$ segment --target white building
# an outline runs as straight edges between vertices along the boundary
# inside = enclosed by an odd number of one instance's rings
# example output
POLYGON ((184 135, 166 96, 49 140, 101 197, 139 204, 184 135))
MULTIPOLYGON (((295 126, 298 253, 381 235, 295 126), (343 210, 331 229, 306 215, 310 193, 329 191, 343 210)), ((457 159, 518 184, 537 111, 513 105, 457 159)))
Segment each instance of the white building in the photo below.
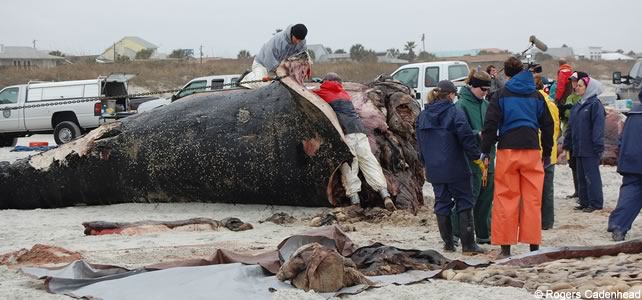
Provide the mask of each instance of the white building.
POLYGON ((0 44, 0 67, 10 67, 27 69, 36 68, 50 68, 54 67, 60 63, 65 61, 65 58, 56 56, 48 55, 49 51, 38 50, 32 47, 6 46, 0 44))

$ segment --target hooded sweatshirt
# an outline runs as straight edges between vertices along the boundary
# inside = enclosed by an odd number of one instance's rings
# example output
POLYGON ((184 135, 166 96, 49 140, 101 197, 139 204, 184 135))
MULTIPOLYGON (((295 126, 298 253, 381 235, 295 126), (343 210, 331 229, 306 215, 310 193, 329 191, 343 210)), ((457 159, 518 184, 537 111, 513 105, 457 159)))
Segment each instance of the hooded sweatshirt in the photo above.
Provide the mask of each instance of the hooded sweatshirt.
POLYGON ((266 43, 262 47, 260 51, 255 57, 255 61, 265 67, 269 72, 273 72, 283 60, 292 55, 298 53, 307 49, 306 40, 302 40, 296 45, 293 44, 291 38, 291 29, 293 25, 290 25, 284 30, 276 34, 266 43))
POLYGON ((420 114, 416 122, 417 138, 420 155, 425 167, 427 181, 433 183, 453 183, 465 180, 469 180, 472 175, 468 160, 479 159, 480 153, 477 143, 463 111, 457 109, 451 101, 444 99, 439 99, 426 105, 424 110, 420 114))
MULTIPOLYGON (((481 146, 481 139, 479 135, 483 128, 487 110, 489 104, 487 100, 478 98, 474 95, 469 86, 465 86, 460 89, 459 98, 455 105, 456 107, 464 112, 471 127, 478 146, 481 146)), ((492 173, 494 172, 494 167, 495 147, 493 146, 490 154, 489 167, 488 171, 492 173)))
MULTIPOLYGON (((624 125, 620 140, 617 172, 624 174, 633 174, 642 175, 642 153, 639 152, 642 147, 642 120, 642 104, 638 102, 627 114, 627 118, 624 125)), ((642 102, 642 91, 639 97, 641 102, 642 102)))
POLYGON ((483 133, 481 151, 486 154, 490 153, 492 146, 499 140, 497 149, 540 149, 540 141, 543 157, 550 157, 552 149, 554 124, 543 96, 537 91, 532 73, 526 71, 522 71, 510 79, 496 97, 491 100, 486 116, 483 133), (541 141, 539 135, 539 130, 541 130, 541 141))
POLYGON ((320 89, 313 91, 331 106, 335 112, 344 134, 361 133, 367 133, 367 132, 352 102, 349 94, 344 89, 341 83, 336 81, 325 81, 321 84, 320 89))
POLYGON ((590 77, 585 93, 576 105, 572 108, 564 140, 564 148, 572 151, 574 157, 591 157, 600 156, 604 150, 604 144, 605 112, 603 105, 597 97, 602 93, 602 89, 601 84, 596 80, 590 77))

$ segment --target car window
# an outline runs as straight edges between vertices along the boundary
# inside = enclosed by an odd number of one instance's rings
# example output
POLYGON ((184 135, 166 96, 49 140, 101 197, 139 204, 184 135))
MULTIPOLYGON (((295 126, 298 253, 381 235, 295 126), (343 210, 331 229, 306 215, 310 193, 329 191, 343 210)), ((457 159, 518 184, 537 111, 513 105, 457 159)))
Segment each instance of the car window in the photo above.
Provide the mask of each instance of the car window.
POLYGON ((394 79, 399 81, 412 88, 417 88, 419 68, 407 68, 405 69, 400 70, 392 76, 394 79))
POLYGON ((436 87, 439 80, 439 67, 427 67, 425 73, 425 78, 424 83, 425 87, 436 87))
POLYGON ((8 88, 0 93, 0 104, 8 104, 17 103, 19 88, 8 88))
POLYGON ((642 78, 642 61, 638 61, 634 66, 631 73, 631 76, 635 76, 637 78, 642 78), (636 69, 637 67, 637 71, 636 69))
POLYGON ((461 79, 468 76, 468 69, 466 65, 452 65, 448 67, 448 80, 452 80, 461 79))
POLYGON ((200 92, 204 91, 207 84, 207 82, 205 81, 195 81, 186 86, 178 95, 179 98, 182 97, 193 94, 193 93, 200 92))
POLYGON ((214 90, 223 89, 224 85, 224 79, 215 79, 211 81, 211 90, 214 90))

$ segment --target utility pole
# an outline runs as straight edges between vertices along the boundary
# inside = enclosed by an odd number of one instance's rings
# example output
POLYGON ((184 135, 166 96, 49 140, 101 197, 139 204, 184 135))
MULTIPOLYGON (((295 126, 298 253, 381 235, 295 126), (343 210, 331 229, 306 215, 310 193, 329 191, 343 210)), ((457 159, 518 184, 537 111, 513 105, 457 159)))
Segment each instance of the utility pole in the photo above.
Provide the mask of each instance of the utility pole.
POLYGON ((203 47, 204 46, 200 45, 200 62, 202 65, 203 61, 203 50, 202 52, 203 47))
POLYGON ((37 40, 34 39, 32 42, 33 44, 33 49, 36 50, 36 44, 37 40))
POLYGON ((425 34, 426 33, 422 34, 422 38, 421 39, 423 46, 423 52, 427 51, 426 50, 425 47, 425 34))
POLYGON ((116 62, 117 57, 116 48, 116 44, 114 41, 113 46, 113 61, 116 62))

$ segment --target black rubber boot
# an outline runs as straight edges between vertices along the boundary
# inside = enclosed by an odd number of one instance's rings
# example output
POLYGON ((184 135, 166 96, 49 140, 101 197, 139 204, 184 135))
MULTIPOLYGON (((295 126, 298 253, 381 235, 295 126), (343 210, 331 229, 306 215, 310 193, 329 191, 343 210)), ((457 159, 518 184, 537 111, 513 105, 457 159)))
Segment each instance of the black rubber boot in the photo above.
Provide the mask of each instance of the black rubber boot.
POLYGON ((626 233, 615 231, 612 232, 612 237, 613 241, 624 241, 626 233))
POLYGON ((449 216, 445 216, 437 215, 438 226, 442 240, 444 241, 444 250, 447 251, 452 252, 456 251, 454 244, 453 237, 453 231, 451 217, 449 216))
POLYGON ((501 249, 500 256, 502 258, 506 258, 511 256, 511 246, 509 245, 501 245, 501 249))
POLYGON ((459 213, 459 225, 460 237, 462 248, 462 252, 465 254, 476 254, 485 253, 485 250, 477 245, 475 242, 475 238, 474 223, 473 217, 472 210, 466 210, 459 213))
POLYGON ((531 252, 536 251, 540 250, 539 249, 539 245, 537 245, 531 244, 530 246, 530 250, 531 252))

